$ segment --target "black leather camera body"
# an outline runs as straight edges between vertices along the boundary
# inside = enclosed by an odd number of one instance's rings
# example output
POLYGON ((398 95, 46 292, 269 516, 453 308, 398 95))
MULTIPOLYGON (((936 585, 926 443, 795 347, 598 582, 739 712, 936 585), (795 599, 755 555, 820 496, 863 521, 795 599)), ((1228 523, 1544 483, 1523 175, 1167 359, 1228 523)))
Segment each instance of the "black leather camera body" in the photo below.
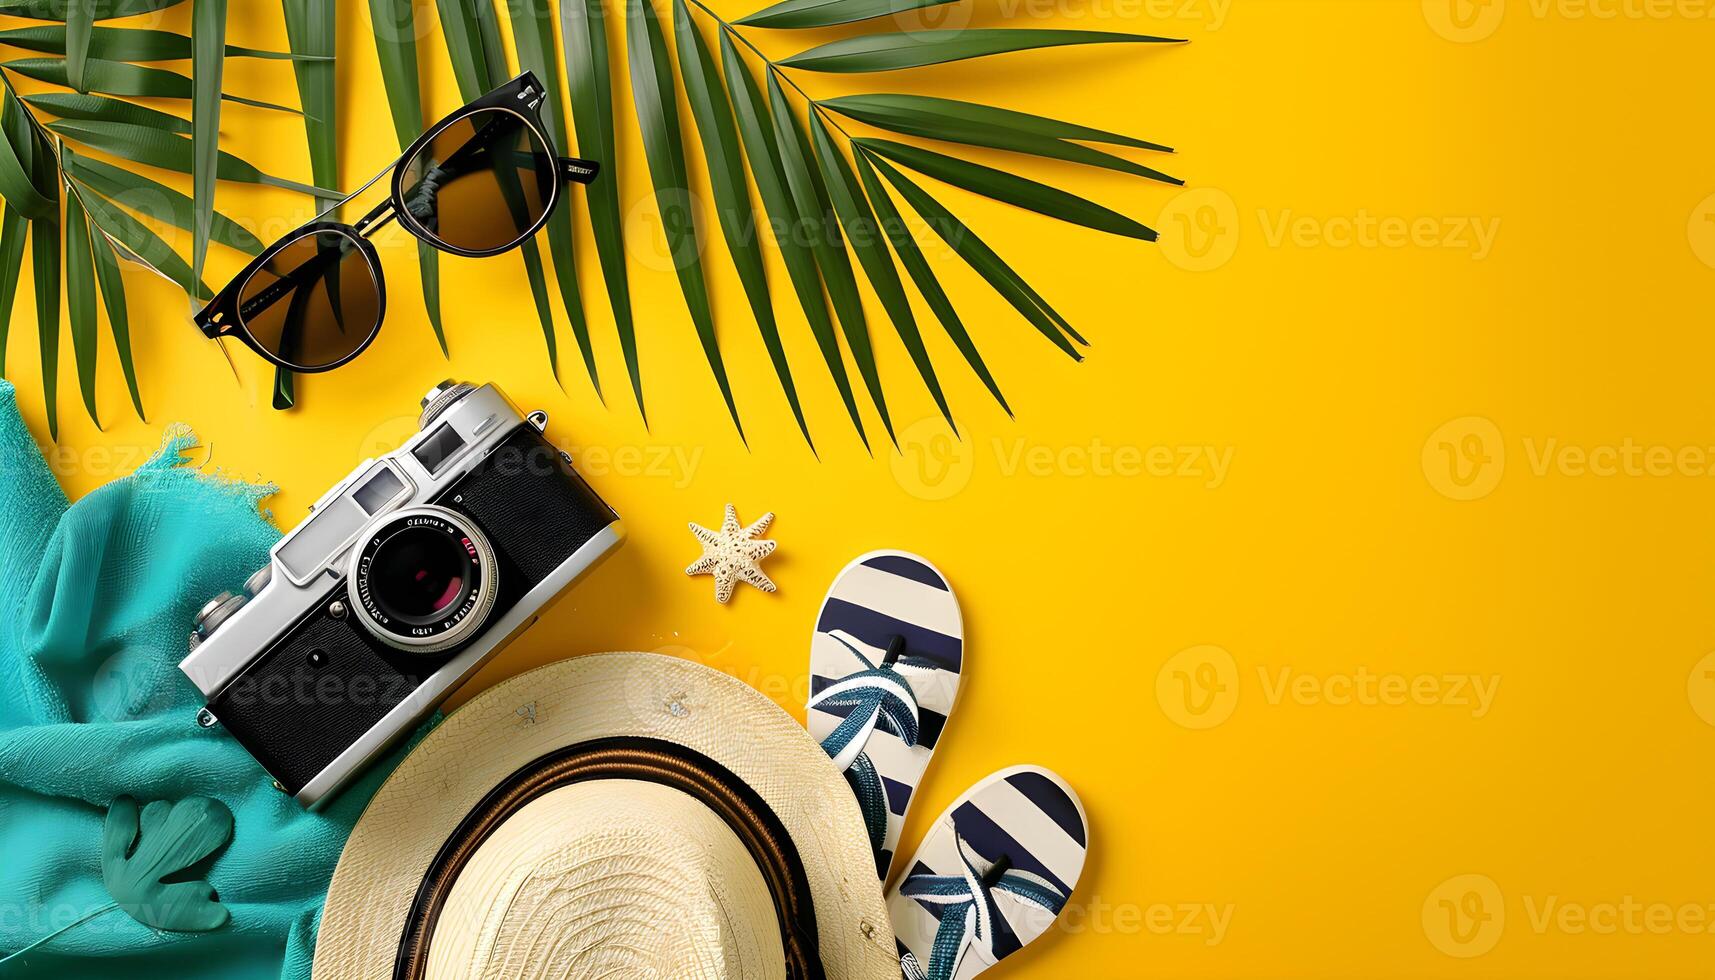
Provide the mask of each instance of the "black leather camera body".
POLYGON ((542 413, 521 416, 495 388, 446 383, 425 397, 420 432, 394 453, 366 462, 314 506, 312 515, 274 546, 270 562, 247 582, 243 597, 224 594, 204 606, 182 669, 208 697, 198 722, 223 725, 262 764, 280 789, 313 808, 429 715, 459 683, 524 630, 573 583, 624 539, 618 516, 574 472, 569 458, 546 440, 542 413))

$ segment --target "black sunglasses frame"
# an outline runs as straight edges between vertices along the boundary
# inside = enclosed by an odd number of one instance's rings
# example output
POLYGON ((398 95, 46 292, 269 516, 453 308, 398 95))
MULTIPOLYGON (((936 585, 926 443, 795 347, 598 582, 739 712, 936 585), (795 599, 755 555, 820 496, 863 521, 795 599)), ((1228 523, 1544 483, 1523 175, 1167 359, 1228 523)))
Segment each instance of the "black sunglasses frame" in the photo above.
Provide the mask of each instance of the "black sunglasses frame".
POLYGON ((541 106, 546 92, 533 72, 527 71, 456 111, 424 131, 395 160, 352 193, 322 211, 317 218, 293 230, 257 255, 193 317, 197 325, 208 338, 235 337, 270 363, 295 373, 320 373, 340 367, 363 353, 377 337, 386 314, 386 287, 378 254, 367 237, 396 217, 407 232, 442 251, 465 257, 489 257, 517 248, 543 228, 561 199, 561 185, 567 182, 590 184, 599 172, 598 162, 561 156, 542 119, 541 106), (510 243, 487 250, 470 250, 451 245, 426 228, 410 213, 403 196, 407 163, 446 129, 482 111, 506 111, 520 118, 556 161, 556 176, 550 185, 551 194, 538 219, 510 243), (351 352, 338 360, 322 365, 306 365, 289 362, 270 351, 246 328, 238 300, 251 278, 279 253, 307 236, 335 233, 351 241, 368 264, 377 295, 377 318, 367 337, 351 352), (356 197, 391 171, 389 197, 352 224, 322 218, 356 197))

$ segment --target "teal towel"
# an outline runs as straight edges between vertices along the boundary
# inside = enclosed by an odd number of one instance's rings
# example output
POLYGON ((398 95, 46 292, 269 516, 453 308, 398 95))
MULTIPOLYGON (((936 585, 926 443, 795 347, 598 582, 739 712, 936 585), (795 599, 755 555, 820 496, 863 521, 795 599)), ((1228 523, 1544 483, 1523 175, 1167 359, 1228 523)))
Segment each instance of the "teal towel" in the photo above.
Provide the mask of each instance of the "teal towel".
POLYGON ((159 453, 133 473, 70 505, 17 414, 13 386, 0 380, 0 848, 0 955, 11 953, 111 901, 102 883, 99 854, 105 810, 114 797, 126 794, 144 802, 204 795, 226 802, 236 820, 233 838, 205 875, 232 914, 228 924, 208 934, 160 934, 116 910, 75 928, 0 968, 0 977, 307 978, 320 907, 339 852, 359 812, 397 756, 314 814, 279 792, 241 746, 221 729, 203 730, 193 722, 202 697, 177 669, 196 610, 222 589, 237 591, 280 536, 258 509, 269 489, 210 477, 182 465, 193 440, 186 430, 170 431, 159 453))

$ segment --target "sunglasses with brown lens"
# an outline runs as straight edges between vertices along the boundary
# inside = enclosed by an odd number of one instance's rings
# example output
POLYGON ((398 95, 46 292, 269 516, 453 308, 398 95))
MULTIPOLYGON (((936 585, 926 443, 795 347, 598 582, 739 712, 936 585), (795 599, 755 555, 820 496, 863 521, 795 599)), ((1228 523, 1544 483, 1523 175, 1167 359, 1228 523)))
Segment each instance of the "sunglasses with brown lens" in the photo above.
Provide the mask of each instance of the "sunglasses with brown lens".
POLYGON ((298 228, 263 251, 194 317, 207 337, 235 336, 274 365, 299 373, 325 372, 350 361, 368 347, 379 331, 385 310, 385 287, 376 251, 367 237, 395 218, 413 235, 442 250, 462 256, 492 256, 518 247, 545 225, 565 182, 590 183, 599 169, 595 162, 558 156, 540 115, 545 90, 533 73, 526 72, 428 128, 393 164, 322 214, 329 213, 392 172, 390 197, 353 224, 317 219, 298 228))

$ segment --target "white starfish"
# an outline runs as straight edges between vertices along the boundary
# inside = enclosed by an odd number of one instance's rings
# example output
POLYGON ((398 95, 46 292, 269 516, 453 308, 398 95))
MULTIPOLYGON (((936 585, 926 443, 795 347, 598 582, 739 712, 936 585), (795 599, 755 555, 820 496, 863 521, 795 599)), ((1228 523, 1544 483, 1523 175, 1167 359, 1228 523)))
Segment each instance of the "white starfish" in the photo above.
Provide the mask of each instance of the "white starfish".
POLYGON ((686 575, 712 574, 715 578, 717 602, 729 602, 738 581, 743 581, 765 592, 776 592, 776 585, 760 569, 758 563, 776 550, 777 542, 758 538, 770 525, 775 515, 770 511, 750 526, 741 528, 733 505, 727 504, 720 531, 712 531, 693 522, 689 524, 689 529, 702 545, 703 555, 686 569, 686 575))

